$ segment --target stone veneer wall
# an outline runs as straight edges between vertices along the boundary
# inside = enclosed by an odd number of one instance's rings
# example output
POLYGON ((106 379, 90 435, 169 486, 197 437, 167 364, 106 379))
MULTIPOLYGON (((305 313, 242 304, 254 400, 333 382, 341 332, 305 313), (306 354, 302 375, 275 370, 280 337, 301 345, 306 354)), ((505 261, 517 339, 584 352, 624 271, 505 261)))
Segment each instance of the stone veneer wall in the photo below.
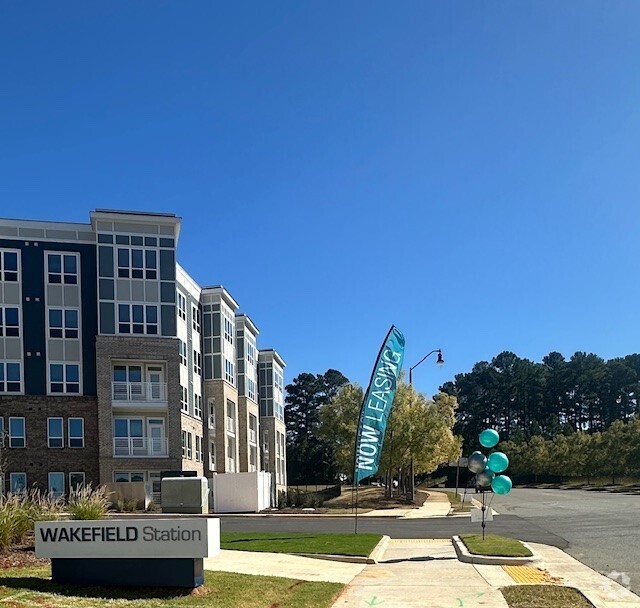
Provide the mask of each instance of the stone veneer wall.
POLYGON ((182 462, 181 431, 181 396, 179 366, 180 362, 177 338, 167 338, 136 336, 109 336, 99 335, 96 341, 99 449, 100 479, 102 483, 113 482, 113 471, 118 470, 180 470, 182 462), (168 458, 113 458, 112 398, 111 393, 113 360, 118 361, 127 361, 164 362, 168 402, 166 435, 168 439, 168 458))
POLYGON ((98 450, 98 430, 97 399, 93 396, 55 396, 9 395, 0 397, 0 416, 4 417, 5 441, 1 456, 5 479, 5 491, 9 488, 9 473, 14 472, 26 472, 28 486, 38 488, 44 491, 48 490, 48 472, 63 472, 65 476, 65 490, 69 490, 69 472, 85 472, 85 482, 97 485, 99 481, 98 450), (8 433, 8 419, 13 416, 25 418, 26 448, 9 448, 8 433), (64 448, 48 448, 47 435, 47 417, 63 417, 64 448), (84 448, 68 448, 68 421, 69 417, 84 417, 84 448))
MULTIPOLYGON (((226 418, 227 414, 227 398, 238 405, 238 400, 237 390, 224 380, 206 380, 204 383, 204 389, 205 393, 204 402, 208 404, 208 399, 214 398, 215 408, 216 430, 215 436, 216 456, 216 473, 222 473, 227 472, 226 418)), ((238 452, 239 440, 238 433, 236 433, 236 452, 235 456, 238 469, 239 463, 238 452)), ((207 455, 205 458, 205 469, 207 477, 210 477, 212 473, 208 468, 209 464, 207 455)))
POLYGON ((260 437, 259 414, 259 405, 244 395, 238 398, 238 430, 239 472, 249 472, 249 414, 253 414, 256 418, 257 424, 257 435, 256 439, 257 453, 257 458, 256 467, 259 472, 260 468, 260 437))

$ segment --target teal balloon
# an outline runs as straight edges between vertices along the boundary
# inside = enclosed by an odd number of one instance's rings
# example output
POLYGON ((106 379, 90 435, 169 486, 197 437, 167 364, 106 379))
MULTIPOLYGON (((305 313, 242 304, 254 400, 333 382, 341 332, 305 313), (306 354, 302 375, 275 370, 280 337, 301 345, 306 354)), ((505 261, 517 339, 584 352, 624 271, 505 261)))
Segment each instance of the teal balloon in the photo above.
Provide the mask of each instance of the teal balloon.
POLYGON ((481 452, 475 450, 469 457, 468 462, 468 466, 469 470, 477 474, 485 470, 487 459, 481 452))
POLYGON ((490 484, 494 492, 499 495, 504 495, 510 492, 512 488, 512 481, 508 476, 504 475, 497 475, 490 484))
POLYGON ((484 471, 476 475, 476 482, 479 486, 484 487, 489 487, 495 477, 495 473, 489 469, 485 469, 484 471))
POLYGON ((509 464, 509 459, 504 453, 500 452, 495 452, 489 455, 487 463, 487 468, 488 468, 495 473, 501 473, 507 469, 509 464))
POLYGON ((499 441, 499 436, 498 432, 493 429, 486 429, 479 434, 479 440, 482 446, 487 448, 491 448, 497 445, 499 441))

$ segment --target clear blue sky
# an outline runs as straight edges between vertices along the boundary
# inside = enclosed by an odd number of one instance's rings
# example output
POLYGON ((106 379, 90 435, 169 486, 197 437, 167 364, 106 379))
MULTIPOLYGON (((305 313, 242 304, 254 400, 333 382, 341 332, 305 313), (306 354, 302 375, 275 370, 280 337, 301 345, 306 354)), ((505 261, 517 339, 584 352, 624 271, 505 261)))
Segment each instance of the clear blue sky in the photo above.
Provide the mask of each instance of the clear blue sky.
POLYGON ((176 212, 184 219, 179 260, 201 284, 224 284, 261 329, 260 347, 276 347, 289 364, 287 380, 302 371, 322 372, 333 366, 360 383, 367 383, 380 342, 393 322, 407 338, 406 364, 412 365, 432 348, 442 347, 448 364, 439 370, 429 361, 413 374, 417 388, 433 393, 439 384, 506 349, 536 360, 550 351, 592 351, 606 358, 637 352, 640 341, 639 305, 640 83, 640 3, 636 0, 539 2, 483 1, 330 2, 96 1, 31 2, 4 0, 0 5, 0 216, 87 222, 89 210, 98 207, 176 212))

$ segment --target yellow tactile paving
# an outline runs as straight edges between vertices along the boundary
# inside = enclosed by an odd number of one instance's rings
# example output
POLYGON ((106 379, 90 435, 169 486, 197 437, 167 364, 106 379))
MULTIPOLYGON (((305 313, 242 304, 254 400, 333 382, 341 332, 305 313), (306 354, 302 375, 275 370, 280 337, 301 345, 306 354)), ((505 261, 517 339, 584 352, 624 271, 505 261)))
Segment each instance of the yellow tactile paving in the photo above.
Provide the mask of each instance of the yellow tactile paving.
POLYGON ((547 572, 531 566, 517 566, 503 565, 502 567, 517 584, 538 584, 551 583, 554 581, 547 572))

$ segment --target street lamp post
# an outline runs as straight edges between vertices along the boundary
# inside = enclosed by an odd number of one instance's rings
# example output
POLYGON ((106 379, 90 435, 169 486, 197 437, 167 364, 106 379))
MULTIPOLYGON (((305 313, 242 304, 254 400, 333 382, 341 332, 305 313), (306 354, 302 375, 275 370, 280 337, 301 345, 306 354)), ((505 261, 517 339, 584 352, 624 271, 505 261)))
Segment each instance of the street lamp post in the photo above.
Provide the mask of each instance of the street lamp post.
MULTIPOLYGON (((431 351, 413 366, 409 368, 409 384, 412 388, 412 371, 416 368, 422 363, 431 355, 435 353, 438 353, 436 364, 441 367, 444 363, 441 349, 435 349, 431 351)), ((411 454, 410 463, 410 477, 409 498, 412 502, 415 498, 414 475, 414 465, 413 454, 411 454)))

